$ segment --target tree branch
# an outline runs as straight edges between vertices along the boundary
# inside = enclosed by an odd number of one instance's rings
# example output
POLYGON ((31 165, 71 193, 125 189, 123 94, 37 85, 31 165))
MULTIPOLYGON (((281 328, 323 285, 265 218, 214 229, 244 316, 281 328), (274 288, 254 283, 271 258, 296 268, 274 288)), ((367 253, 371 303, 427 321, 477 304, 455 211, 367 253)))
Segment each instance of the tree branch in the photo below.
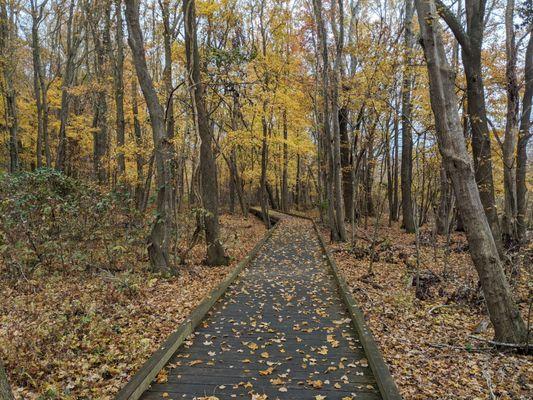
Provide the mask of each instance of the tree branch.
POLYGON ((470 53, 470 41, 468 36, 457 17, 453 14, 451 10, 440 0, 435 0, 436 9, 440 16, 442 17, 453 33, 456 39, 466 53, 470 53))

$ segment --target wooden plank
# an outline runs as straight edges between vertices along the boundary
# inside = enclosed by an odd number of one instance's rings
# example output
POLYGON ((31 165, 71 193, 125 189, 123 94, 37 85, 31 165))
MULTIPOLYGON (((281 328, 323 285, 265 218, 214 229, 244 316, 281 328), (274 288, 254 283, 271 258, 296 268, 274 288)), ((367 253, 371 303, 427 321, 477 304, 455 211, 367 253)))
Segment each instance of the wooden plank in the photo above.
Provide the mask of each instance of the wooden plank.
POLYGON ((263 245, 271 236, 276 227, 276 225, 267 232, 263 238, 244 259, 240 261, 219 286, 212 291, 202 303, 193 310, 189 316, 165 341, 159 348, 141 367, 124 387, 119 391, 114 400, 137 400, 149 386, 152 381, 177 350, 203 319, 214 304, 222 297, 226 290, 239 274, 259 252, 263 245))
POLYGON ((339 271, 335 261, 331 256, 326 246, 323 238, 315 221, 311 220, 320 242, 323 250, 329 263, 351 317, 355 329, 358 334, 361 343, 367 355, 368 360, 377 382, 381 394, 384 400, 401 400, 402 398, 397 387, 376 343, 370 330, 366 324, 363 313, 359 308, 350 292, 346 283, 339 271))
POLYGON ((325 242, 315 221, 311 218, 291 213, 276 212, 276 214, 286 214, 293 217, 305 219, 312 222, 314 229, 317 234, 320 244, 330 266, 334 277, 338 285, 343 299, 347 307, 352 320, 353 325, 358 335, 378 384, 379 390, 384 400, 398 400, 402 399, 398 389, 376 343, 370 330, 366 324, 363 313, 359 308, 350 292, 346 283, 339 271, 335 261, 331 256, 326 246, 325 242))

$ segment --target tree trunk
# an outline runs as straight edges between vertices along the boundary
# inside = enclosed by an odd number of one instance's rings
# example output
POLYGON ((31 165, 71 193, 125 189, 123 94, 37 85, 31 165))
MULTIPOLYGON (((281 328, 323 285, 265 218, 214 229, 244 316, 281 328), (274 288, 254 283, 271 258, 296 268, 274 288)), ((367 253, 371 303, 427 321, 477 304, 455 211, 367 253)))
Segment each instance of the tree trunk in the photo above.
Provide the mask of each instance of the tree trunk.
POLYGON ((5 116, 9 134, 9 152, 10 158, 9 171, 14 172, 18 171, 20 167, 19 153, 18 122, 17 97, 14 82, 15 66, 13 65, 15 57, 12 47, 15 41, 16 32, 14 28, 12 18, 8 13, 7 2, 3 1, 0 4, 0 52, 5 60, 3 63, 3 71, 5 103, 5 116))
POLYGON ((228 260, 219 237, 218 192, 216 165, 212 148, 212 133, 208 121, 208 117, 205 102, 205 93, 200 74, 200 61, 197 41, 195 0, 183 0, 183 10, 185 29, 185 42, 188 74, 190 81, 192 101, 196 128, 201 140, 200 153, 200 165, 202 196, 202 201, 205 212, 204 220, 207 245, 207 264, 212 265, 220 265, 227 264, 228 260))
POLYGON ((467 152, 460 124, 454 85, 454 73, 447 60, 443 43, 434 0, 415 0, 425 56, 428 68, 431 106, 434 114, 439 148, 446 171, 452 181, 459 211, 463 217, 472 260, 478 273, 490 317, 494 327, 496 340, 504 342, 522 343, 526 336, 526 328, 512 295, 500 261, 497 248, 486 216, 483 209, 470 158, 467 152))
POLYGON ((76 2, 71 0, 69 7, 69 15, 67 23, 67 39, 66 53, 67 59, 65 63, 65 68, 62 81, 61 108, 59 114, 60 123, 58 147, 57 146, 56 163, 55 168, 60 171, 64 171, 66 167, 67 155, 67 131, 70 101, 70 96, 69 91, 74 79, 75 67, 75 59, 79 42, 77 28, 73 27, 74 21, 74 10, 76 2))
POLYGON ((345 208, 343 198, 342 175, 341 150, 340 113, 340 105, 339 107, 340 98, 339 93, 343 75, 342 61, 344 44, 344 5, 342 0, 337 0, 338 14, 338 18, 333 11, 331 14, 333 18, 331 22, 334 33, 336 45, 336 49, 333 72, 333 77, 331 86, 332 90, 331 101, 332 106, 333 150, 334 169, 335 211, 339 240, 346 241, 347 235, 345 225, 345 208), (338 20, 338 32, 335 24, 338 20))
POLYGON ((339 111, 339 128, 341 144, 341 159, 342 181, 343 196, 344 210, 345 210, 344 214, 347 220, 351 221, 353 214, 353 196, 352 173, 352 164, 351 145, 348 133, 348 110, 346 107, 342 107, 339 111))
POLYGON ((157 194, 157 215, 148 240, 148 251, 152 269, 163 272, 172 272, 169 256, 169 252, 172 221, 171 187, 169 165, 171 155, 170 144, 167 137, 164 122, 164 110, 160 103, 150 75, 148 71, 145 55, 141 28, 139 21, 139 4, 137 0, 126 0, 126 17, 129 35, 128 40, 138 80, 145 98, 149 113, 153 136, 155 158, 157 194))
POLYGON ((440 235, 447 235, 450 227, 450 216, 452 212, 452 200, 453 192, 444 166, 442 163, 440 170, 440 197, 438 209, 437 211, 436 226, 437 233, 440 235))
POLYGON ((517 207, 516 198, 516 173, 515 154, 518 137, 519 90, 516 71, 516 64, 517 50, 515 42, 515 35, 513 21, 515 2, 514 0, 507 0, 505 15, 506 43, 506 75, 507 109, 506 117, 505 136, 503 146, 504 190, 504 214, 502 226, 502 230, 503 236, 506 242, 517 239, 516 222, 517 207))
POLYGON ((14 397, 10 387, 5 369, 2 360, 0 360, 0 400, 14 400, 14 397))
POLYGON ((394 120, 394 148, 393 171, 393 179, 394 183, 393 188, 393 199, 392 218, 391 216, 392 221, 399 221, 399 200, 398 196, 399 188, 399 167, 398 169, 399 161, 399 136, 398 121, 396 117, 394 120))
POLYGON ((328 210, 328 221, 331 233, 331 240, 336 241, 343 240, 335 210, 337 202, 336 198, 336 183, 341 179, 336 175, 341 172, 335 166, 335 152, 334 148, 335 144, 334 132, 332 132, 330 121, 332 120, 332 115, 339 117, 330 111, 330 97, 329 61, 326 29, 322 14, 322 0, 313 0, 313 6, 317 29, 317 33, 318 51, 321 56, 322 66, 322 90, 323 112, 322 116, 323 120, 323 147, 327 164, 324 178, 325 190, 324 194, 327 202, 328 210))
POLYGON ((467 31, 464 31, 460 22, 453 14, 441 1, 437 0, 438 10, 449 26, 461 46, 463 63, 467 82, 467 107, 472 133, 472 146, 476 179, 482 204, 488 219, 499 253, 502 254, 501 235, 494 195, 491 146, 486 110, 481 57, 485 18, 485 10, 486 0, 465 0, 467 31))
POLYGON ((41 89, 42 70, 38 28, 43 16, 43 9, 37 5, 36 0, 31 0, 30 4, 31 8, 32 25, 31 29, 32 37, 32 50, 33 72, 33 84, 36 103, 37 115, 37 133, 36 154, 37 168, 41 168, 43 165, 43 149, 44 127, 43 108, 41 89))
MULTIPOLYGON (((124 60, 123 25, 121 0, 115 0, 116 24, 116 42, 117 46, 114 76, 116 113, 116 127, 117 135, 116 139, 117 147, 117 167, 119 178, 125 173, 125 157, 124 153, 125 135, 124 97, 124 60)), ((135 132, 135 136, 137 137, 137 132, 135 132)))
POLYGON ((405 4, 404 37, 405 52, 404 59, 404 69, 402 87, 402 114, 401 118, 402 140, 401 169, 401 189, 403 226, 408 233, 415 233, 415 225, 413 208, 412 187, 412 150, 411 101, 412 80, 413 81, 411 65, 412 61, 412 53, 414 42, 414 36, 412 22, 414 13, 413 0, 406 0, 405 4))
POLYGON ((525 88, 522 103, 522 113, 521 117, 518 141, 516 178, 517 200, 517 230, 519 239, 523 242, 526 238, 527 222, 526 216, 527 210, 527 167, 528 169, 527 150, 528 142, 531 136, 531 118, 533 91, 533 33, 529 32, 529 39, 525 56, 525 88))
POLYGON ((287 144, 288 137, 287 120, 286 109, 283 112, 283 159, 282 174, 281 205, 281 209, 286 212, 289 211, 289 204, 288 181, 288 142, 287 144))
MULTIPOLYGON (((94 104, 95 113, 93 121, 93 126, 94 130, 93 137, 93 151, 94 173, 99 184, 105 183, 108 177, 105 160, 107 155, 108 139, 107 102, 105 89, 99 89, 104 85, 103 78, 106 74, 106 49, 108 46, 108 32, 104 32, 101 38, 98 27, 100 20, 93 21, 93 40, 95 49, 94 54, 94 65, 95 79, 99 88, 96 93, 94 104)), ((111 12, 107 8, 106 13, 111 12)))
POLYGON ((132 109, 134 133, 136 148, 135 154, 136 168, 136 173, 135 196, 137 209, 142 210, 144 197, 144 173, 143 169, 144 165, 144 159, 141 151, 142 141, 142 131, 138 116, 138 106, 137 87, 135 79, 132 79, 131 88, 132 109))

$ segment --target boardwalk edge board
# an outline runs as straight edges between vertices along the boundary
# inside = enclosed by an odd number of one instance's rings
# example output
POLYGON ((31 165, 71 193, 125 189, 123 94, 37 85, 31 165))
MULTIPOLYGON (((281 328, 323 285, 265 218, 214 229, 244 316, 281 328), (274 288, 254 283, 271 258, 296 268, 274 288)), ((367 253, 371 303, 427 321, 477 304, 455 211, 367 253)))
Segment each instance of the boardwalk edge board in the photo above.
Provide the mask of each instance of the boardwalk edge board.
POLYGON ((332 273, 337 283, 343 299, 347 307, 352 320, 352 323, 359 337, 361 343, 367 356, 368 361, 377 383, 381 395, 384 400, 399 400, 403 399, 394 381, 387 365, 384 360, 372 334, 365 321, 363 313, 357 305, 352 295, 346 282, 341 274, 335 261, 329 252, 317 224, 312 218, 288 212, 274 211, 277 213, 308 220, 312 222, 327 260, 331 268, 332 273))
POLYGON ((249 265, 250 261, 255 257, 266 242, 272 235, 277 226, 279 219, 275 217, 270 217, 274 223, 273 227, 266 232, 264 236, 248 254, 245 258, 241 260, 220 284, 212 291, 207 296, 191 313, 188 317, 165 341, 140 368, 132 377, 129 381, 119 392, 116 396, 114 400, 135 400, 139 399, 165 365, 204 318, 216 302, 223 297, 227 289, 236 279, 242 270, 249 265))
POLYGON ((402 398, 389 370, 374 339, 372 334, 365 321, 363 313, 357 305, 349 290, 349 288, 341 274, 335 261, 328 251, 324 240, 315 221, 311 220, 334 276, 336 280, 345 303, 352 318, 353 325, 359 337, 359 339, 365 351, 370 366, 374 374, 380 392, 384 400, 401 400, 402 398))

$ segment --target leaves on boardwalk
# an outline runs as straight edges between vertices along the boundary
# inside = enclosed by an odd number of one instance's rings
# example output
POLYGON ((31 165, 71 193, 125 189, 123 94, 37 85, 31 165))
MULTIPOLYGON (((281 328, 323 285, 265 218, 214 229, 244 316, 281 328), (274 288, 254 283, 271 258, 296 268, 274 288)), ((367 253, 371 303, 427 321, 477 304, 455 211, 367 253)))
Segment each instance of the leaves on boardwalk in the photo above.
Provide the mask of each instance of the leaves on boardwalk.
POLYGON ((163 391, 171 393, 173 399, 213 398, 228 399, 235 397, 253 399, 349 399, 354 398, 379 399, 379 394, 365 355, 351 325, 351 321, 340 298, 336 284, 330 274, 315 232, 309 222, 289 218, 282 221, 258 256, 229 289, 225 296, 172 360, 168 383, 156 384, 145 394, 144 399, 156 399, 163 391))

